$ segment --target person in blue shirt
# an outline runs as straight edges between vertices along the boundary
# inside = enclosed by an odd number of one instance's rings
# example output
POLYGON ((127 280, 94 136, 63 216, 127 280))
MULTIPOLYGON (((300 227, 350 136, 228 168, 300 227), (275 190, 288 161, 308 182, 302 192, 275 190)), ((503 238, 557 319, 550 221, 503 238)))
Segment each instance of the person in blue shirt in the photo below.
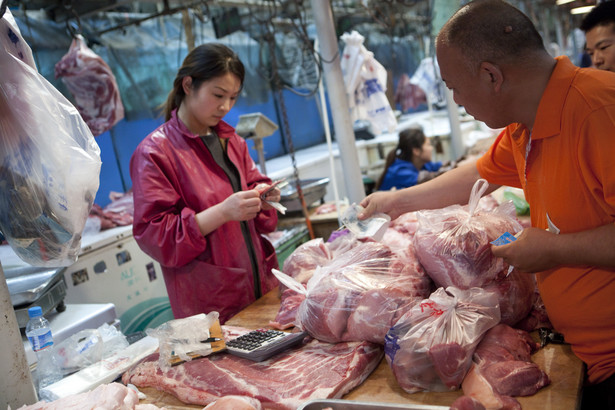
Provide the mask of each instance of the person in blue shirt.
POLYGON ((422 129, 414 127, 403 130, 399 134, 399 141, 396 149, 390 152, 387 156, 384 170, 375 187, 376 190, 390 190, 394 188, 400 189, 416 185, 426 181, 432 179, 446 170, 446 167, 443 167, 442 162, 432 162, 432 156, 433 148, 430 141, 425 135, 422 129))

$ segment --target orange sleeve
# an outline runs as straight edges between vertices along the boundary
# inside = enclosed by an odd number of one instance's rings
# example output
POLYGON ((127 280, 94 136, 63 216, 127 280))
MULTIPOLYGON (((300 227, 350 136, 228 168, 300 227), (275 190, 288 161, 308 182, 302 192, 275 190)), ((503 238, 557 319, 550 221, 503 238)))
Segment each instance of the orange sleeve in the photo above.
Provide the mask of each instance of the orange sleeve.
POLYGON ((515 187, 522 188, 519 175, 523 173, 523 169, 518 170, 513 153, 513 148, 511 138, 510 127, 506 127, 498 136, 487 152, 477 161, 477 168, 481 177, 491 183, 515 187))

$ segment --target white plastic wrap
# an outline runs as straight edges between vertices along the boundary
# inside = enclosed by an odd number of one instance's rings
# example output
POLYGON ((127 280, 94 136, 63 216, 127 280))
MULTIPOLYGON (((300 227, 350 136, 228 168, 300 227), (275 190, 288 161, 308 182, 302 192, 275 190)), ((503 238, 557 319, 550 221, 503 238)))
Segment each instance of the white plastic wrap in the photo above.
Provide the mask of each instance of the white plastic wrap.
POLYGON ((81 248, 81 234, 99 186, 100 160, 100 150, 87 126, 74 106, 43 77, 37 71, 23 50, 29 50, 18 29, 13 26, 8 11, 0 21, 1 36, 8 35, 10 42, 2 41, 0 49, 0 162, 0 229, 13 249, 24 261, 37 266, 66 266, 74 263, 81 248))
POLYGON ((193 355, 207 356, 213 352, 212 348, 210 343, 201 343, 210 337, 210 328, 219 320, 219 313, 214 311, 206 315, 204 313, 180 319, 174 319, 163 324, 154 329, 146 329, 147 335, 158 339, 159 345, 159 366, 164 371, 170 369, 173 356, 177 356, 184 361, 190 361, 193 355))

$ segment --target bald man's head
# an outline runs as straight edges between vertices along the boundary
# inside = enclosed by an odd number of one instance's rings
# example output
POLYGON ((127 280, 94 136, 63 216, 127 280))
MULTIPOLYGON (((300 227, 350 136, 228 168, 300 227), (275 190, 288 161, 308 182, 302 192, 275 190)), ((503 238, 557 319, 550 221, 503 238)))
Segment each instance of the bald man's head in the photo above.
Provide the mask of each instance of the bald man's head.
POLYGON ((546 53, 542 38, 529 18, 519 10, 504 1, 496 0, 475 0, 458 10, 443 27, 437 37, 436 44, 459 49, 463 55, 468 68, 476 71, 481 62, 486 61, 497 64, 522 64, 534 58, 537 53, 546 53))

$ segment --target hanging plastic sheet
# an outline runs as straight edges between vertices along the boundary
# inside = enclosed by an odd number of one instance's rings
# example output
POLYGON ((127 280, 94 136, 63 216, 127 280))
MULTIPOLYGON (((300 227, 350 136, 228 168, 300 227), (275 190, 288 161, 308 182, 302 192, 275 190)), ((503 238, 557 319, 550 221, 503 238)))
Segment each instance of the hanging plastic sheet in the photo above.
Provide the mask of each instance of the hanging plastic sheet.
POLYGON ((37 266, 65 266, 74 262, 81 247, 81 233, 99 185, 100 159, 100 150, 87 126, 74 106, 42 76, 36 71, 29 47, 22 37, 8 9, 0 22, 1 36, 7 36, 1 42, 0 55, 0 229, 13 249, 24 261, 37 266))

